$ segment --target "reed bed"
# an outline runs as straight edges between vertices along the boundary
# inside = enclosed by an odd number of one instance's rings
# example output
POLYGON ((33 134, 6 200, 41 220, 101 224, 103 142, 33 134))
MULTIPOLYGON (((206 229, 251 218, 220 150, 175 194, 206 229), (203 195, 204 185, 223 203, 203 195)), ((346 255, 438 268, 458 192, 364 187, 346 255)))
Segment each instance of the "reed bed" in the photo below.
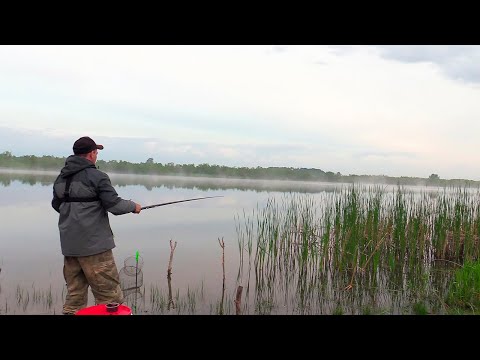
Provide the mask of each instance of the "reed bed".
POLYGON ((51 286, 45 290, 39 289, 33 284, 25 288, 17 284, 14 295, 14 299, 9 299, 9 297, 5 297, 5 301, 0 309, 0 314, 7 314, 28 313, 29 310, 34 309, 43 313, 56 313, 54 308, 55 304, 59 298, 58 294, 54 293, 51 286))
MULTIPOLYGON (((250 217, 243 213, 243 226, 238 216, 236 225, 240 255, 239 284, 247 283, 247 291, 250 287, 250 276, 254 276, 255 294, 253 298, 255 313, 290 313, 301 314, 318 313, 333 314, 342 309, 342 313, 362 313, 366 308, 369 312, 390 313, 446 312, 445 295, 454 269, 462 266, 465 261, 479 260, 480 198, 478 190, 455 188, 415 191, 400 187, 388 191, 382 186, 364 186, 355 184, 318 197, 296 193, 286 194, 281 198, 270 198, 264 207, 255 209, 250 217)), ((250 310, 247 302, 243 311, 250 310)))
POLYGON ((192 315, 206 313, 206 308, 212 309, 218 306, 218 304, 206 304, 204 284, 202 283, 200 287, 196 288, 187 287, 186 292, 181 294, 179 288, 173 293, 171 299, 168 290, 163 290, 156 285, 151 284, 149 291, 149 308, 144 305, 140 309, 139 313, 165 315, 176 315, 180 314, 185 315, 192 315))

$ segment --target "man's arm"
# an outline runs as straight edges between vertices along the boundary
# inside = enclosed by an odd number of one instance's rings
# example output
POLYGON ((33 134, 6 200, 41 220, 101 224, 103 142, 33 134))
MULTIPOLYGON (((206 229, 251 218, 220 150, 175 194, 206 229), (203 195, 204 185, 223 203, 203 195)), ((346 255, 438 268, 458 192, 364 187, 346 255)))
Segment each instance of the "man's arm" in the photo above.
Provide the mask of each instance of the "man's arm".
POLYGON ((115 215, 120 215, 128 213, 139 213, 138 208, 142 206, 130 200, 126 200, 119 197, 116 191, 112 185, 110 180, 107 174, 101 173, 102 175, 98 183, 98 195, 105 209, 109 212, 115 215))
POLYGON ((61 202, 61 201, 58 197, 57 198, 55 194, 54 197, 52 200, 51 204, 54 209, 59 213, 60 212, 59 209, 61 202))
POLYGON ((56 182, 54 182, 53 191, 53 197, 51 202, 51 206, 59 213, 59 208, 62 201, 60 199, 57 195, 54 187, 56 182))

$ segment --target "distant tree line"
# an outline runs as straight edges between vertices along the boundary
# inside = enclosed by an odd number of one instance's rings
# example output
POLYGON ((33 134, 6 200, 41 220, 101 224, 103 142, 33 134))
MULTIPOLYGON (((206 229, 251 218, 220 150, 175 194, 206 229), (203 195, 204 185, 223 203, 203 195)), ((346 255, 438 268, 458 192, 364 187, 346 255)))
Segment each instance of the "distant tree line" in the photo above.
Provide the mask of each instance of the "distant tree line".
MULTIPOLYGON (((132 163, 125 161, 109 160, 111 161, 98 160, 96 164, 103 172, 154 175, 214 177, 269 180, 278 179, 282 180, 303 181, 337 182, 348 183, 370 183, 394 185, 422 185, 445 186, 478 187, 480 182, 466 179, 441 179, 438 174, 431 174, 428 178, 410 177, 391 177, 383 175, 357 175, 353 174, 343 175, 338 172, 325 171, 313 168, 271 167, 266 168, 258 167, 231 167, 205 164, 176 164, 171 162, 164 164, 154 162, 153 158, 148 158, 144 163, 132 163)), ((0 168, 51 170, 59 171, 64 165, 66 157, 45 156, 39 157, 33 155, 15 156, 8 150, 0 154, 0 168)))

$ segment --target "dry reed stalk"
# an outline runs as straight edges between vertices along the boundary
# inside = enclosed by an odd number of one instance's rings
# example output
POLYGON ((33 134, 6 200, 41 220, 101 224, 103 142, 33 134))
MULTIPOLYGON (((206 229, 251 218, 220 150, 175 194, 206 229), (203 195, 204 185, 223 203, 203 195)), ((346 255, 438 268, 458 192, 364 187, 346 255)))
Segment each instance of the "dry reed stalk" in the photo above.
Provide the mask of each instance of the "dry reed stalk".
POLYGON ((243 286, 238 286, 236 294, 236 298, 234 302, 236 307, 236 315, 241 315, 241 299, 243 288, 243 286))
POLYGON ((225 282, 225 268, 224 251, 225 246, 224 241, 222 236, 222 239, 218 238, 219 243, 222 249, 222 260, 223 278, 223 282, 225 282))
POLYGON ((222 239, 218 238, 218 241, 222 250, 222 264, 223 274, 222 291, 222 295, 220 307, 220 313, 222 316, 223 312, 223 308, 225 289, 225 269, 224 250, 225 246, 224 241, 222 236, 222 239))
MULTIPOLYGON (((361 266, 360 269, 362 272, 365 271, 368 264, 373 256, 378 250, 381 244, 384 242, 388 235, 389 238, 390 236, 391 235, 387 232, 380 240, 377 244, 374 250, 370 255, 365 264, 362 268, 361 266)), ((353 288, 353 284, 355 273, 356 275, 357 266, 355 266, 355 267, 352 274, 350 283, 347 286, 344 290, 350 290, 353 288)))
POLYGON ((167 309, 170 310, 172 307, 174 310, 175 306, 173 300, 173 298, 171 286, 171 282, 172 266, 174 250, 175 250, 177 244, 176 240, 174 244, 173 245, 172 240, 170 240, 170 246, 171 250, 170 255, 168 268, 167 272, 167 276, 169 295, 169 300, 167 309))
POLYGON ((387 235, 390 240, 391 234, 387 232, 380 240, 377 244, 373 252, 372 252, 362 268, 361 267, 362 271, 365 271, 368 264, 373 256, 378 250, 380 246, 387 238, 387 235))
POLYGON ((170 255, 168 268, 167 272, 167 276, 169 277, 171 276, 172 264, 173 258, 173 254, 177 244, 176 240, 173 246, 172 244, 172 240, 170 240, 170 246, 171 250, 170 255))
MULTIPOLYGON (((451 229, 446 231, 446 236, 445 243, 441 251, 436 260, 449 260, 454 261, 452 260, 462 261, 464 256, 465 236, 465 231, 461 228, 458 241, 459 245, 459 250, 457 255, 455 252, 455 244, 454 233, 451 229)), ((477 248, 479 243, 479 239, 478 235, 474 234, 472 241, 472 247, 477 248)))

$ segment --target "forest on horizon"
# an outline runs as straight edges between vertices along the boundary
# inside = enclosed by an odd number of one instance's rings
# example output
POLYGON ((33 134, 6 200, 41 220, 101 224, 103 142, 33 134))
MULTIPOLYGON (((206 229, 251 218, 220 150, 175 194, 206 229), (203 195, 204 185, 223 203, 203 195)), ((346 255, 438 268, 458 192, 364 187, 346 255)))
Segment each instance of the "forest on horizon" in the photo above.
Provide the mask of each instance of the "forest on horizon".
MULTIPOLYGON (((124 174, 155 175, 186 176, 245 179, 305 181, 347 183, 369 183, 393 185, 455 186, 468 187, 480 187, 480 182, 466 179, 443 179, 437 174, 431 174, 428 178, 412 177, 392 177, 384 175, 358 175, 354 174, 344 175, 338 172, 324 171, 320 169, 312 168, 270 167, 230 167, 221 165, 195 164, 156 163, 153 158, 148 158, 145 162, 133 163, 121 160, 112 160, 108 161, 97 160, 96 167, 105 172, 124 174)), ((39 157, 34 155, 14 156, 10 151, 0 152, 0 168, 18 169, 51 170, 59 171, 64 165, 66 157, 43 156, 39 157)))

